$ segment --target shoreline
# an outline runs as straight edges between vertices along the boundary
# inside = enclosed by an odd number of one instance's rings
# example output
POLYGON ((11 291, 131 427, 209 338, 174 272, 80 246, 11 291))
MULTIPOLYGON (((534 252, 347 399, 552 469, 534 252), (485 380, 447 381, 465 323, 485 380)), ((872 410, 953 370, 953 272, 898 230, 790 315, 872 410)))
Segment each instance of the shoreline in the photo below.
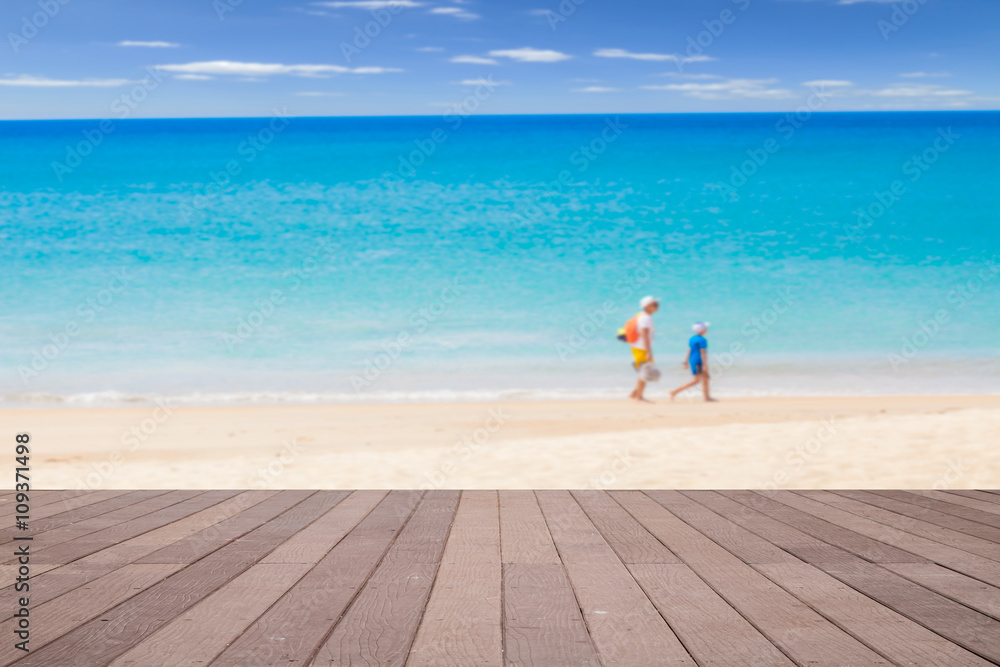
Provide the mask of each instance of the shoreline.
MULTIPOLYGON (((545 389, 395 391, 367 394, 308 392, 232 392, 172 394, 123 394, 119 392, 96 392, 84 394, 39 394, 31 401, 9 400, 0 392, 0 411, 88 410, 93 409, 137 409, 162 405, 180 408, 226 409, 231 408, 320 408, 380 406, 422 406, 525 403, 594 403, 613 402, 627 397, 631 384, 612 388, 587 390, 545 389), (258 398, 265 396, 284 396, 280 398, 258 398)), ((717 392, 713 386, 713 396, 722 401, 785 400, 924 399, 991 397, 1000 399, 1000 392, 943 392, 909 393, 875 392, 871 393, 818 391, 814 392, 790 392, 758 390, 753 391, 717 392)), ((654 403, 670 403, 668 392, 659 384, 647 386, 647 395, 654 403)), ((700 389, 695 388, 681 395, 678 402, 700 401, 700 389)))
POLYGON ((6 409, 0 412, 0 420, 9 432, 31 432, 35 488, 839 488, 1000 488, 1000 395, 922 396, 746 398, 707 403, 693 398, 642 404, 626 400, 279 406, 142 406, 107 408, 6 409))

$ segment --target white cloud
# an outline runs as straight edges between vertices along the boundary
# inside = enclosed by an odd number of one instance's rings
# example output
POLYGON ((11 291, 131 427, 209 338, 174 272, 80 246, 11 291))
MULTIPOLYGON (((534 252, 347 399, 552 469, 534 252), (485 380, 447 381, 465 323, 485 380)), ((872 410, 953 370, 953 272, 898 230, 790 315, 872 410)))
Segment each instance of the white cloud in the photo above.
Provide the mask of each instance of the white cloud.
POLYGON ((270 63, 257 63, 226 61, 207 61, 182 64, 171 64, 158 66, 163 71, 180 74, 209 75, 225 75, 251 77, 257 77, 275 75, 290 75, 304 77, 325 77, 335 73, 374 74, 403 71, 395 68, 367 67, 350 68, 338 65, 316 65, 310 64, 290 65, 270 63))
POLYGON ((656 74, 653 76, 666 76, 689 80, 707 80, 724 79, 725 77, 719 75, 709 74, 688 74, 677 72, 665 72, 656 74))
POLYGON ((853 82, 846 80, 812 80, 801 83, 804 86, 818 88, 836 88, 849 87, 854 85, 853 82))
POLYGON ((36 77, 28 75, 19 75, 21 76, 0 78, 0 86, 39 87, 115 87, 125 85, 133 82, 127 79, 98 79, 64 80, 51 79, 43 77, 36 77))
POLYGON ((360 74, 377 74, 398 72, 402 72, 404 70, 397 68, 393 68, 373 66, 368 66, 364 67, 358 67, 351 69, 351 73, 360 74))
POLYGON ((444 48, 440 47, 419 47, 414 50, 421 52, 439 52, 444 51, 444 48))
POLYGON ((519 62, 539 62, 550 63, 562 61, 573 57, 558 51, 537 49, 529 47, 523 47, 518 49, 494 50, 489 52, 489 56, 509 58, 519 62))
POLYGON ((936 78, 949 77, 952 75, 947 72, 928 72, 918 71, 916 72, 903 73, 898 76, 905 78, 936 78))
POLYGON ((376 10, 390 7, 397 8, 414 8, 423 6, 424 3, 411 0, 354 0, 346 1, 321 2, 315 2, 311 4, 338 9, 349 8, 367 10, 376 10))
POLYGON ((510 81, 498 81, 485 77, 481 77, 473 79, 465 79, 460 81, 452 82, 453 84, 471 86, 478 86, 482 85, 491 86, 512 85, 510 81))
POLYGON ((677 91, 686 96, 709 100, 746 99, 787 99, 796 97, 790 90, 779 88, 770 88, 769 84, 777 83, 778 79, 747 79, 728 79, 712 83, 689 83, 641 86, 642 89, 653 90, 677 91))
POLYGON ((180 47, 179 43, 160 41, 133 41, 125 40, 117 43, 117 46, 126 47, 137 47, 160 48, 175 48, 180 47))
POLYGON ((173 78, 181 80, 212 80, 215 78, 207 75, 197 74, 175 74, 173 78))
POLYGON ((453 16, 456 18, 467 20, 480 19, 479 15, 467 11, 458 7, 435 7, 430 10, 430 14, 447 15, 453 16))
POLYGON ((955 97, 969 95, 973 94, 972 91, 956 89, 949 89, 939 85, 923 84, 891 84, 884 89, 873 91, 864 91, 869 94, 881 97, 904 97, 908 98, 917 97, 955 97))
POLYGON ((684 57, 674 54, 644 53, 635 53, 627 51, 623 49, 599 49, 593 52, 593 56, 608 58, 621 58, 645 61, 663 61, 689 63, 714 61, 716 59, 706 55, 699 55, 684 57))
POLYGON ((450 58, 450 62, 457 63, 494 65, 498 64, 496 60, 479 56, 469 55, 461 55, 450 58))
POLYGON ((573 89, 574 92, 595 93, 601 93, 616 92, 620 90, 618 88, 599 86, 588 86, 583 88, 573 89))

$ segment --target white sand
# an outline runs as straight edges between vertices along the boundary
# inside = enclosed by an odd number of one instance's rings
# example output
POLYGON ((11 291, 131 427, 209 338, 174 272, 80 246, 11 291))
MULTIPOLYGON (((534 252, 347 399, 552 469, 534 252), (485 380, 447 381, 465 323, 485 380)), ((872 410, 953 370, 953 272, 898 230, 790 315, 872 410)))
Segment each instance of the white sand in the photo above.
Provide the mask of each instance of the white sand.
POLYGON ((32 473, 36 488, 714 488, 999 488, 1000 476, 1000 396, 892 397, 867 397, 739 399, 712 404, 692 400, 643 406, 627 401, 331 406, 229 407, 139 408, 12 410, 2 413, 3 433, 29 431, 33 439, 32 473))

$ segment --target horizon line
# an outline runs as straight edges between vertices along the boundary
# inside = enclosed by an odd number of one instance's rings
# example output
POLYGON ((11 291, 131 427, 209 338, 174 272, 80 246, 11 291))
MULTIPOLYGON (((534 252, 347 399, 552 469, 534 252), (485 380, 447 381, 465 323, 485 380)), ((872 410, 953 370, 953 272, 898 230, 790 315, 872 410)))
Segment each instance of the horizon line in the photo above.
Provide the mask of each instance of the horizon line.
MULTIPOLYGON (((655 116, 678 115, 774 115, 796 113, 792 110, 760 111, 683 111, 637 112, 567 113, 513 113, 471 114, 466 118, 515 117, 529 117, 547 116, 556 117, 579 116, 655 116)), ((268 118, 271 116, 248 115, 244 116, 165 116, 133 118, 94 117, 72 118, 24 118, 0 119, 0 123, 110 121, 117 122, 175 120, 223 120, 268 118)), ((899 114, 922 113, 998 113, 1000 109, 884 109, 870 110, 834 110, 810 111, 811 115, 854 114, 899 114)), ((288 115, 289 118, 307 119, 418 118, 435 118, 448 114, 444 113, 412 114, 383 114, 337 115, 288 115)))

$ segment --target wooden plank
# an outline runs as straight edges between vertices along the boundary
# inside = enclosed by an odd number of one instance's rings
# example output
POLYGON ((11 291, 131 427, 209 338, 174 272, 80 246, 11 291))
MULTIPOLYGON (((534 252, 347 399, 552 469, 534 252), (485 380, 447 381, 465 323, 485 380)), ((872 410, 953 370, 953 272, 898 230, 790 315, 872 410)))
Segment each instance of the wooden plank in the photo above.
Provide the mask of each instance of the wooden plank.
POLYGON ((497 666, 503 664, 499 503, 496 491, 463 491, 433 588, 407 662, 407 667, 435 667, 441 665, 497 666))
POLYGON ((342 492, 346 498, 322 517, 295 535, 263 559, 262 563, 302 563, 315 564, 325 555, 386 497, 388 491, 354 491, 348 496, 346 492, 342 492))
MULTIPOLYGON (((129 565, 113 573, 100 578, 57 599, 31 608, 31 628, 30 645, 32 654, 44 646, 169 576, 182 567, 178 565, 129 565)), ((9 664, 26 655, 10 642, 0 642, 0 664, 9 664)), ((14 620, 10 619, 0 624, 0 632, 9 637, 14 637, 14 620)), ((67 662, 61 664, 80 664, 67 662)))
MULTIPOLYGON (((306 563, 284 563, 280 564, 258 563, 198 604, 179 615, 163 628, 110 663, 114 667, 157 665, 194 667, 206 665, 276 600, 292 586, 310 569, 311 565, 306 563)), ((145 565, 141 567, 184 567, 178 564, 168 565, 145 565)))
MULTIPOLYGON (((88 493, 83 496, 78 496, 71 498, 66 498, 57 494, 41 499, 37 497, 37 492, 30 492, 30 500, 32 523, 36 523, 40 520, 55 516, 67 511, 106 500, 126 494, 131 492, 124 490, 102 490, 88 493)), ((0 506, 0 522, 6 525, 8 517, 13 517, 16 513, 16 505, 12 498, 8 506, 0 506)))
POLYGON ((128 540, 142 534, 169 524, 213 506, 240 493, 237 491, 224 490, 203 492, 180 502, 169 502, 177 498, 162 497, 162 503, 144 508, 148 513, 133 518, 125 522, 115 524, 43 550, 34 558, 41 562, 51 562, 68 563, 128 540), (167 505, 156 510, 157 505, 167 505))
MULTIPOLYGON (((704 498, 706 506, 712 507, 709 503, 716 501, 723 507, 734 507, 721 501, 721 496, 733 500, 745 506, 765 512, 767 516, 819 541, 811 544, 812 549, 824 550, 823 543, 833 545, 839 549, 876 563, 900 562, 928 562, 925 558, 822 519, 781 503, 767 496, 749 491, 709 491, 707 492, 682 492, 687 496, 700 502, 704 498)), ((786 492, 778 491, 771 495, 780 496, 786 492)), ((792 533, 784 532, 790 537, 792 533)))
POLYGON ((965 506, 960 503, 940 499, 935 497, 909 491, 895 490, 872 490, 871 493, 939 512, 943 514, 959 517, 965 520, 986 525, 1000 529, 1000 516, 995 512, 991 512, 965 506))
POLYGON ((647 494, 681 520, 685 522, 746 563, 798 562, 795 557, 755 534, 742 528, 677 492, 671 491, 652 491, 647 494))
POLYGON ((623 563, 680 563, 679 559, 663 545, 606 493, 599 491, 573 491, 572 495, 586 513, 589 519, 614 551, 623 563))
MULTIPOLYGON (((48 558, 53 548, 83 536, 91 534, 113 525, 124 523, 136 518, 205 493, 205 491, 170 491, 140 500, 135 500, 128 504, 114 508, 106 507, 106 511, 94 516, 74 518, 72 521, 59 519, 75 513, 66 512, 49 520, 52 526, 42 531, 33 531, 36 542, 45 547, 35 554, 36 559, 48 558)), ((54 562, 69 562, 56 560, 54 562)))
POLYGON ((558 564, 528 563, 504 563, 503 568, 503 584, 505 664, 523 667, 598 667, 600 663, 589 636, 565 570, 558 564))
MULTIPOLYGON (((800 543, 786 539, 787 527, 768 515, 773 509, 784 513, 783 504, 756 494, 756 509, 740 504, 716 493, 708 502, 719 511, 723 511, 730 520, 756 533, 806 560, 819 569, 904 616, 959 645, 989 660, 1000 660, 1000 643, 989 638, 1000 637, 1000 622, 916 584, 888 570, 843 550, 845 557, 814 559, 814 552, 801 553, 800 543)), ((880 620, 873 616, 869 621, 876 625, 880 620)), ((826 550, 837 549, 831 545, 826 550)))
POLYGON ((949 502, 954 502, 1000 515, 1000 500, 992 500, 997 497, 978 491, 971 490, 967 491, 963 490, 936 490, 934 491, 912 491, 924 494, 932 494, 936 497, 944 499, 946 496, 949 502))
MULTIPOLYGON (((167 494, 167 490, 154 490, 152 491, 135 491, 57 514, 37 521, 33 521, 29 524, 33 535, 38 539, 42 539, 41 535, 49 531, 63 527, 123 508, 127 508, 137 503, 167 494)), ((18 533, 16 527, 5 527, 0 533, 0 546, 9 544, 18 533)))
POLYGON ((906 578, 976 610, 1000 620, 1000 588, 993 586, 933 563, 925 564, 913 563, 915 564, 885 564, 887 568, 906 578))
POLYGON ((321 517, 285 542, 259 562, 214 593, 180 615, 161 629, 116 660, 113 665, 207 665, 303 576, 345 535, 383 499, 387 492, 360 491, 353 493, 321 517), (304 535, 308 537, 307 542, 299 539, 304 535))
MULTIPOLYGON (((843 498, 847 502, 837 503, 837 507, 856 515, 873 521, 886 527, 882 532, 891 527, 966 552, 970 557, 977 556, 996 562, 996 544, 965 533, 958 532, 917 519, 870 505, 864 502, 843 498)), ((834 494, 825 492, 810 492, 801 492, 808 498, 826 498, 834 494)), ((966 560, 974 566, 981 561, 974 557, 966 560)), ((994 578, 987 573, 984 580, 992 582, 994 578)), ((996 570, 996 564, 989 565, 991 570, 996 570)), ((962 563, 961 568, 966 567, 962 563)))
POLYGON ((184 564, 194 562, 245 534, 258 528, 287 510, 296 496, 289 496, 287 492, 279 493, 232 516, 149 554, 136 562, 143 563, 179 563, 184 564))
POLYGON ((277 495, 288 500, 288 509, 278 517, 144 591, 95 619, 79 627, 22 659, 18 664, 40 666, 68 664, 108 664, 190 607, 236 577, 289 537, 326 512, 332 506, 330 496, 313 492, 286 491, 277 495))
POLYGON ((74 562, 78 564, 103 564, 122 565, 139 559, 157 550, 219 523, 276 495, 278 490, 252 490, 240 492, 234 496, 221 502, 157 528, 89 555, 74 562))
MULTIPOLYGON (((1000 575, 995 562, 942 543, 903 530, 848 511, 855 501, 839 502, 829 505, 821 501, 828 496, 839 498, 828 492, 812 491, 798 491, 778 496, 782 502, 870 536, 923 556, 932 561, 995 585, 1000 584, 1000 575)), ((892 516, 899 516, 876 508, 870 508, 892 516)))
MULTIPOLYGON (((76 490, 72 491, 42 490, 29 491, 33 515, 36 511, 46 508, 47 516, 74 508, 91 502, 90 497, 100 492, 76 490)), ((0 518, 5 518, 16 514, 16 491, 7 491, 4 498, 0 498, 0 518)), ((95 502, 131 492, 124 490, 109 492, 113 494, 91 501, 95 502)))
POLYGON ((393 491, 284 595, 251 625, 214 661, 214 665, 284 664, 294 662, 306 665, 366 581, 409 518, 422 495, 420 491, 393 491))
MULTIPOLYGON (((897 664, 956 666, 985 666, 991 663, 943 638, 935 633, 888 608, 807 563, 759 564, 754 567, 855 637, 872 647, 897 664)), ((922 563, 905 563, 905 565, 926 565, 922 563)))
POLYGON ((699 664, 717 667, 743 667, 747 665, 793 665, 792 661, 778 649, 685 564, 632 564, 627 567, 646 594, 673 629, 688 651, 699 664))
POLYGON ((499 494, 501 539, 501 555, 503 563, 519 563, 560 564, 559 558, 533 492, 526 490, 516 490, 508 491, 500 490, 499 494))
POLYGON ((907 492, 915 495, 938 500, 944 502, 978 510, 996 515, 1000 515, 1000 503, 988 502, 972 496, 939 490, 926 490, 908 489, 907 492))
POLYGON ((313 659, 312 665, 348 665, 367 664, 385 666, 401 666, 405 663, 431 590, 459 500, 459 491, 428 491, 376 569, 313 659))
MULTIPOLYGON (((781 651, 797 663, 814 665, 877 664, 885 662, 880 656, 834 625, 714 541, 680 519, 648 495, 634 491, 618 491, 610 493, 620 504, 662 542, 781 651)), ((680 500, 695 504, 688 499, 680 496, 680 500)), ((732 529, 732 535, 742 532, 732 529)))
POLYGON ((995 527, 914 504, 901 501, 897 499, 866 491, 833 491, 837 494, 870 505, 937 526, 995 542, 1000 542, 1000 528, 995 527))
MULTIPOLYGON (((155 530, 148 532, 75 561, 69 565, 32 565, 33 582, 31 586, 31 598, 34 604, 41 604, 130 563, 163 546, 225 518, 231 513, 235 513, 278 492, 276 491, 248 491, 222 503, 155 530), (47 568, 57 568, 45 576, 38 577, 47 568)), ((0 591, 0 607, 12 605, 16 594, 12 586, 0 591)))
POLYGON ((980 490, 968 490, 948 489, 941 491, 945 493, 963 495, 967 497, 974 498, 996 504, 1000 504, 1000 496, 995 494, 980 490))
MULTIPOLYGON (((694 663, 672 630, 650 601, 572 495, 566 491, 537 491, 536 495, 552 537, 571 583, 595 648, 604 664, 649 664, 660 661, 681 665, 694 663)), ((604 491, 594 491, 599 495, 606 496, 604 491)))

